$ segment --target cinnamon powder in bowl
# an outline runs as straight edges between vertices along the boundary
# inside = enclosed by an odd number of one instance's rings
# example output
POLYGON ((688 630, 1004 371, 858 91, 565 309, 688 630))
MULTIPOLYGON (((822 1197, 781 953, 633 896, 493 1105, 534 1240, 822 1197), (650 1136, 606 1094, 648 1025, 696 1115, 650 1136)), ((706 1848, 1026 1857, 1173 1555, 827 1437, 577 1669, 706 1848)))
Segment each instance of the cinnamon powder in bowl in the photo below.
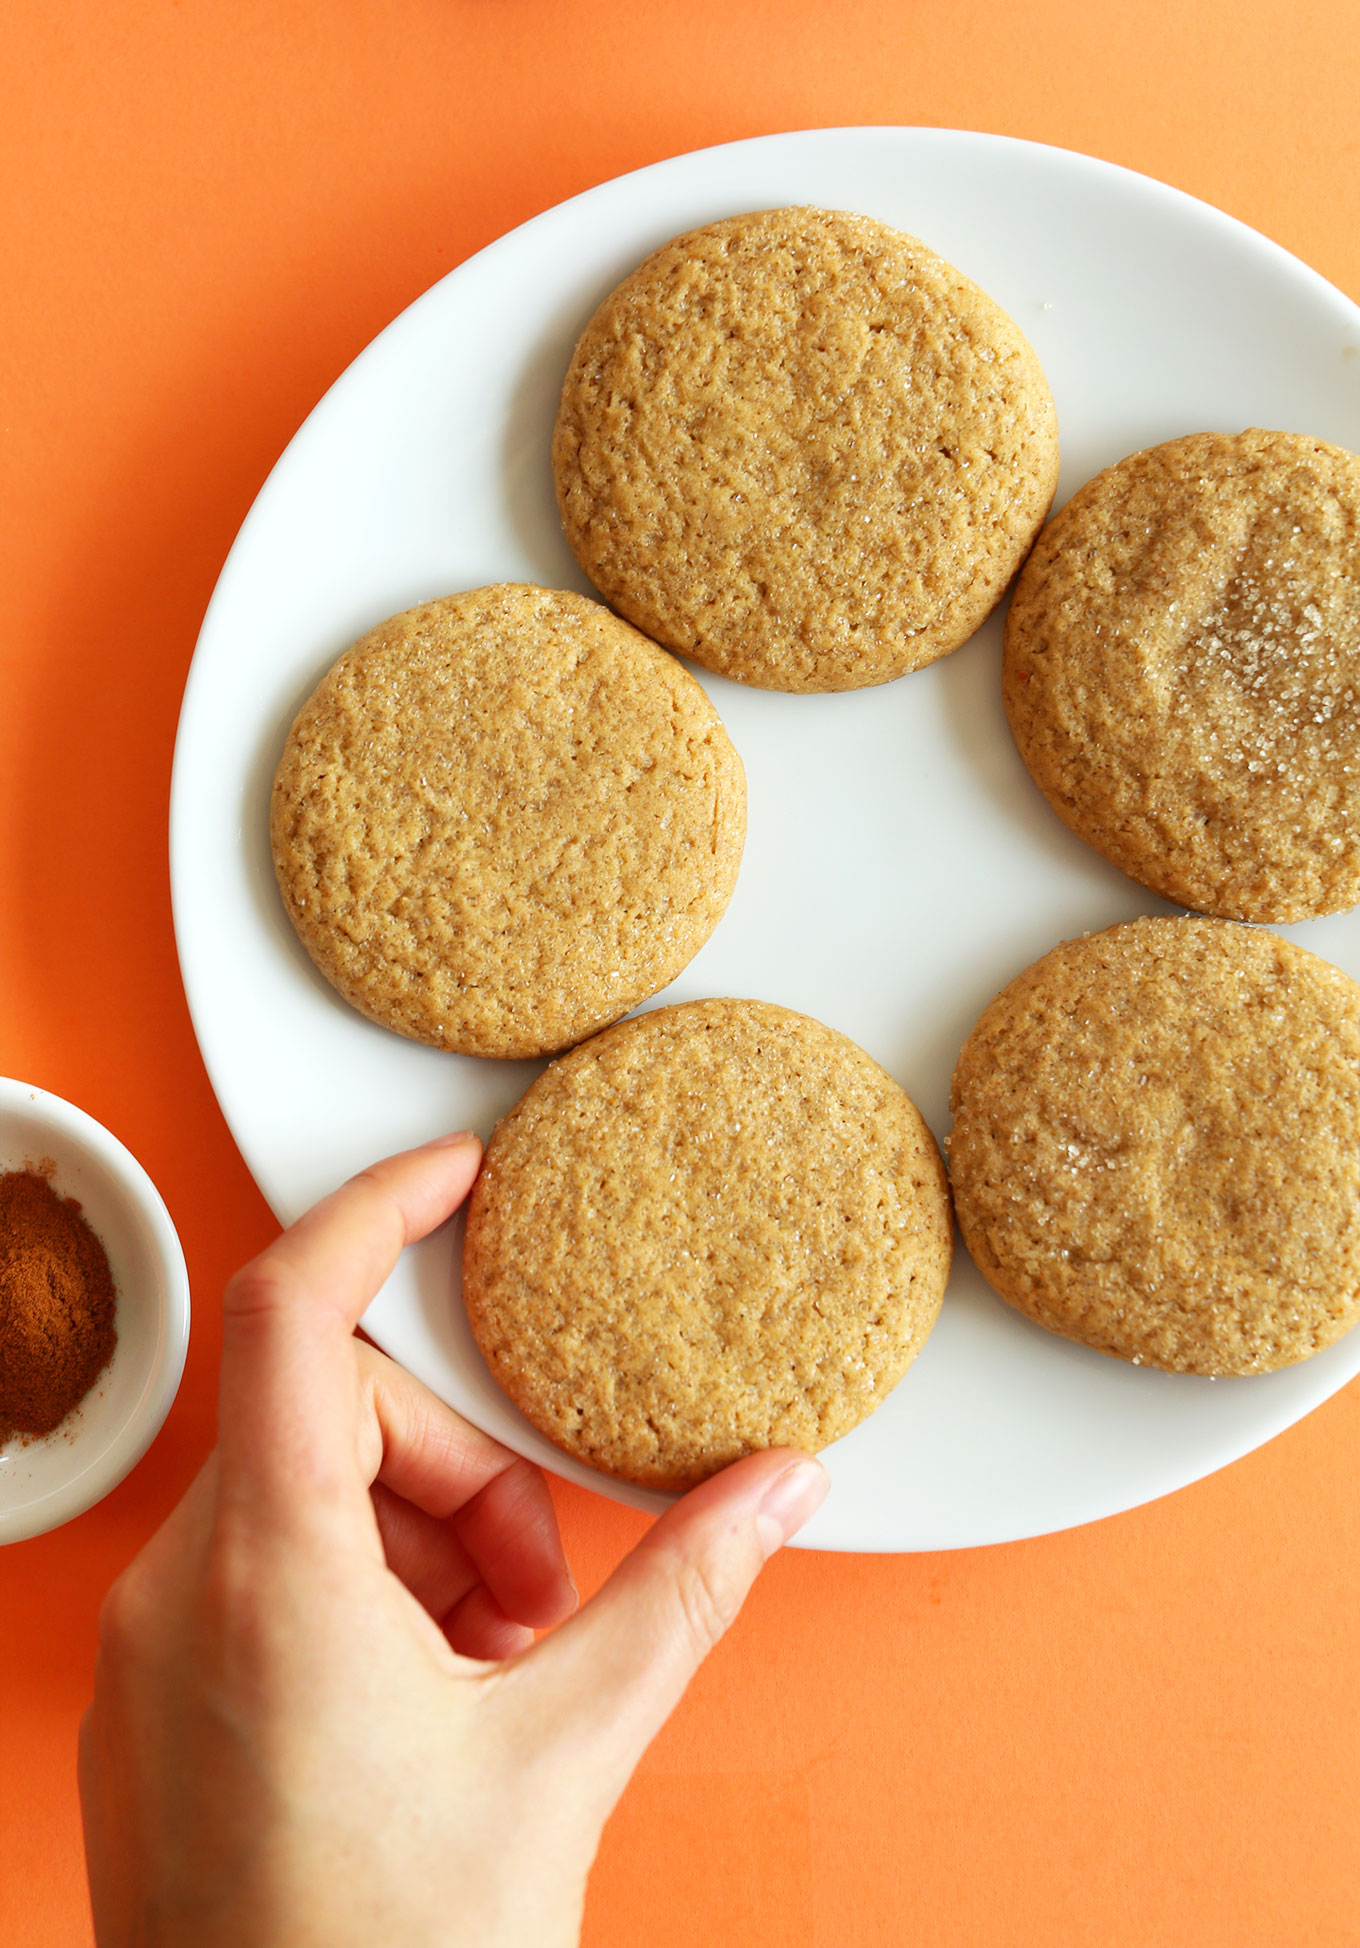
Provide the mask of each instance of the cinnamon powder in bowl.
POLYGON ((111 1360, 116 1344, 115 1292, 106 1250, 84 1217, 78 1201, 55 1192, 50 1181, 56 1163, 47 1158, 45 1166, 0 1174, 0 1443, 15 1436, 41 1436, 53 1432, 80 1403, 111 1360))
POLYGON ((0 1542, 20 1540, 55 1528, 101 1499, 131 1470, 158 1432, 178 1388, 187 1345, 190 1295, 182 1251, 164 1204, 147 1174, 118 1140, 83 1111, 31 1085, 0 1078, 0 1542))

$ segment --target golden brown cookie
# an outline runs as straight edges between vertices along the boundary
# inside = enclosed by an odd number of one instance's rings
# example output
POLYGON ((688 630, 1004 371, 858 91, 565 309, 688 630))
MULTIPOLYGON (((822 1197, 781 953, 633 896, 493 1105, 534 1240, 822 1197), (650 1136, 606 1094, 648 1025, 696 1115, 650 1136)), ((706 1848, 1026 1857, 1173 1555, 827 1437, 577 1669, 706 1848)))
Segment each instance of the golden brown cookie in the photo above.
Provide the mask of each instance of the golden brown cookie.
POLYGON ((816 1450, 846 1432, 880 1404, 920 1350, 940 1307, 953 1244, 946 1180, 933 1137, 901 1088, 851 1040, 808 1018, 760 1001, 708 1000, 659 1009, 618 1025, 552 1064, 496 1129, 470 1203, 463 1271, 467 1315, 494 1376, 532 1423, 566 1451, 604 1471, 655 1488, 683 1488, 750 1451, 784 1443, 816 1450))
POLYGON ((1144 918, 1060 945, 1020 975, 988 1006, 964 1047, 954 1078, 950 1167, 961 1230, 976 1263, 1003 1298, 1039 1324, 1123 1359, 1182 1372, 1217 1375, 1257 1373, 1301 1360, 1341 1336, 1360 1316, 1360 988, 1336 967, 1272 934, 1209 918, 1144 918))
POLYGON ((915 239, 863 215, 798 207, 732 217, 683 235, 656 252, 603 302, 580 338, 566 378, 552 451, 565 534, 586 575, 622 613, 662 644, 742 682, 788 691, 834 691, 881 683, 939 658, 962 643, 994 608, 1046 516, 1058 475, 1056 415, 1044 372, 1018 327, 984 292, 915 239))
POLYGON ((1007 712, 1022 758, 1061 818, 1120 869, 1172 900, 1199 910, 1245 920, 1291 921, 1350 908, 1360 899, 1360 458, 1311 438, 1257 429, 1235 436, 1207 433, 1172 441, 1123 460, 1084 486, 1045 530, 1020 577, 1007 621, 1003 687, 1007 712))
POLYGON ((347 1000, 375 1021, 433 1046, 481 1056, 520 1057, 559 1051, 616 1019, 670 982, 702 946, 723 913, 735 884, 745 832, 743 767, 703 689, 677 662, 606 610, 576 594, 503 584, 431 602, 383 622, 338 660, 294 721, 274 785, 271 825, 276 874, 289 916, 317 966, 347 1000))

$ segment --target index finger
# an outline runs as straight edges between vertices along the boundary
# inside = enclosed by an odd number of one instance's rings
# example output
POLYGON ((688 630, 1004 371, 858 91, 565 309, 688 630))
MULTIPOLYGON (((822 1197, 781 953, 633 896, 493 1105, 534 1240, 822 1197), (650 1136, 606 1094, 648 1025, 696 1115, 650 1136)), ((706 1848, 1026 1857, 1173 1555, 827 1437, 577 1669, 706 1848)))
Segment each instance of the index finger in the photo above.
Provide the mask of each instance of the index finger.
POLYGON ((367 1488, 356 1468, 357 1387, 352 1331, 405 1245, 429 1234, 462 1203, 476 1175, 482 1147, 474 1135, 462 1132, 373 1164, 316 1205, 230 1280, 225 1293, 219 1408, 222 1495, 278 1508, 368 1505, 367 1488))

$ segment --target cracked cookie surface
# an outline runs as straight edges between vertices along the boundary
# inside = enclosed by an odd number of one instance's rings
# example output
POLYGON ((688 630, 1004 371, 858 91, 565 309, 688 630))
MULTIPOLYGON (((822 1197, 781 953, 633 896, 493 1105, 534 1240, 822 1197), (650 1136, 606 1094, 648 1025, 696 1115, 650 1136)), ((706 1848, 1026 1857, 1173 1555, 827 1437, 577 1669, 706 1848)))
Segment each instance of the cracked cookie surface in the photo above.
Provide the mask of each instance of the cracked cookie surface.
POLYGON ((666 646, 747 684, 791 691, 828 691, 878 684, 929 663, 961 644, 994 608, 1046 516, 1058 475, 1056 411, 1041 366, 1019 328, 989 296, 916 239, 860 214, 796 207, 744 214, 686 233, 652 255, 603 302, 579 339, 564 385, 553 445, 554 473, 566 537, 585 573, 619 611, 666 646))
POLYGON ((1134 454, 1089 481, 1045 529, 1020 576, 1007 619, 1003 684, 1007 716, 1025 765, 1062 820, 1123 871, 1168 898, 1200 911, 1243 920, 1289 922, 1343 910, 1360 901, 1360 458, 1315 439, 1254 428, 1239 435, 1200 433, 1134 454))
POLYGON ((752 1450, 786 1444, 817 1450, 878 1407, 921 1348, 938 1312, 951 1260, 952 1225, 944 1170, 931 1132, 900 1086, 850 1039, 809 1018, 761 1001, 709 1000, 662 1008, 621 1023, 552 1064, 495 1130, 469 1206, 463 1273, 468 1318, 493 1375, 530 1421, 558 1445, 595 1467, 653 1488, 684 1488, 752 1450))
POLYGON ((339 659, 304 706, 291 729, 273 789, 271 833, 277 879, 290 919, 319 969, 351 1005, 382 1025, 437 1047, 480 1056, 521 1057, 555 1052, 592 1034, 668 984, 700 949, 725 910, 737 877, 745 830, 745 780, 740 760, 704 690, 677 661, 598 604, 574 593, 500 584, 431 602, 384 621, 339 659))
POLYGON ((1205 1375, 1251 1374, 1291 1364, 1327 1346, 1360 1319, 1360 988, 1339 969, 1268 931, 1189 915, 1142 919, 1062 944, 1022 973, 985 1010, 963 1049, 953 1081, 950 1169, 960 1228, 978 1267, 1004 1299, 1048 1329, 1134 1363, 1205 1375))

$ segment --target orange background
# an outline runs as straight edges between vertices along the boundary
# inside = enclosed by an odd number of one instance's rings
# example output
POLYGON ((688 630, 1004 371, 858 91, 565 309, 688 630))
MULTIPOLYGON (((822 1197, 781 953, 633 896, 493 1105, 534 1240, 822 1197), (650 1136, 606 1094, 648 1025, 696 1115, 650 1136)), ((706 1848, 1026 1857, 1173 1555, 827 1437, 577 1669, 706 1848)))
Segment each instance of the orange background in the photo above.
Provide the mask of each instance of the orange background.
MULTIPOLYGON (((198 1307, 184 1390, 148 1460, 103 1505, 54 1535, 0 1552, 0 1940, 51 1948, 89 1942, 72 1759, 103 1588, 181 1493, 211 1437, 220 1284, 273 1228, 208 1090, 179 987, 167 888, 165 813, 177 709, 201 614, 230 541, 274 458, 324 388, 382 324, 438 276, 507 228, 601 179, 692 147, 774 130, 861 122, 927 123, 997 131, 1091 152, 1165 179, 1260 228, 1360 298, 1360 13, 1352 0, 686 0, 597 0, 589 8, 534 0, 8 0, 0 75, 3 303, 0 307, 0 1070, 73 1098, 121 1135, 158 1181, 184 1238, 198 1307)), ((821 1948, 929 1942, 933 1948, 1142 1948, 1353 1943, 1359 1827, 1360 1389, 1354 1386, 1263 1451, 1169 1500, 1082 1531, 987 1551, 886 1558, 783 1555, 647 1759, 607 1833, 588 1908, 587 1948, 821 1948)), ((558 1504, 582 1585, 592 1587, 639 1533, 639 1518, 567 1487, 558 1504)))

